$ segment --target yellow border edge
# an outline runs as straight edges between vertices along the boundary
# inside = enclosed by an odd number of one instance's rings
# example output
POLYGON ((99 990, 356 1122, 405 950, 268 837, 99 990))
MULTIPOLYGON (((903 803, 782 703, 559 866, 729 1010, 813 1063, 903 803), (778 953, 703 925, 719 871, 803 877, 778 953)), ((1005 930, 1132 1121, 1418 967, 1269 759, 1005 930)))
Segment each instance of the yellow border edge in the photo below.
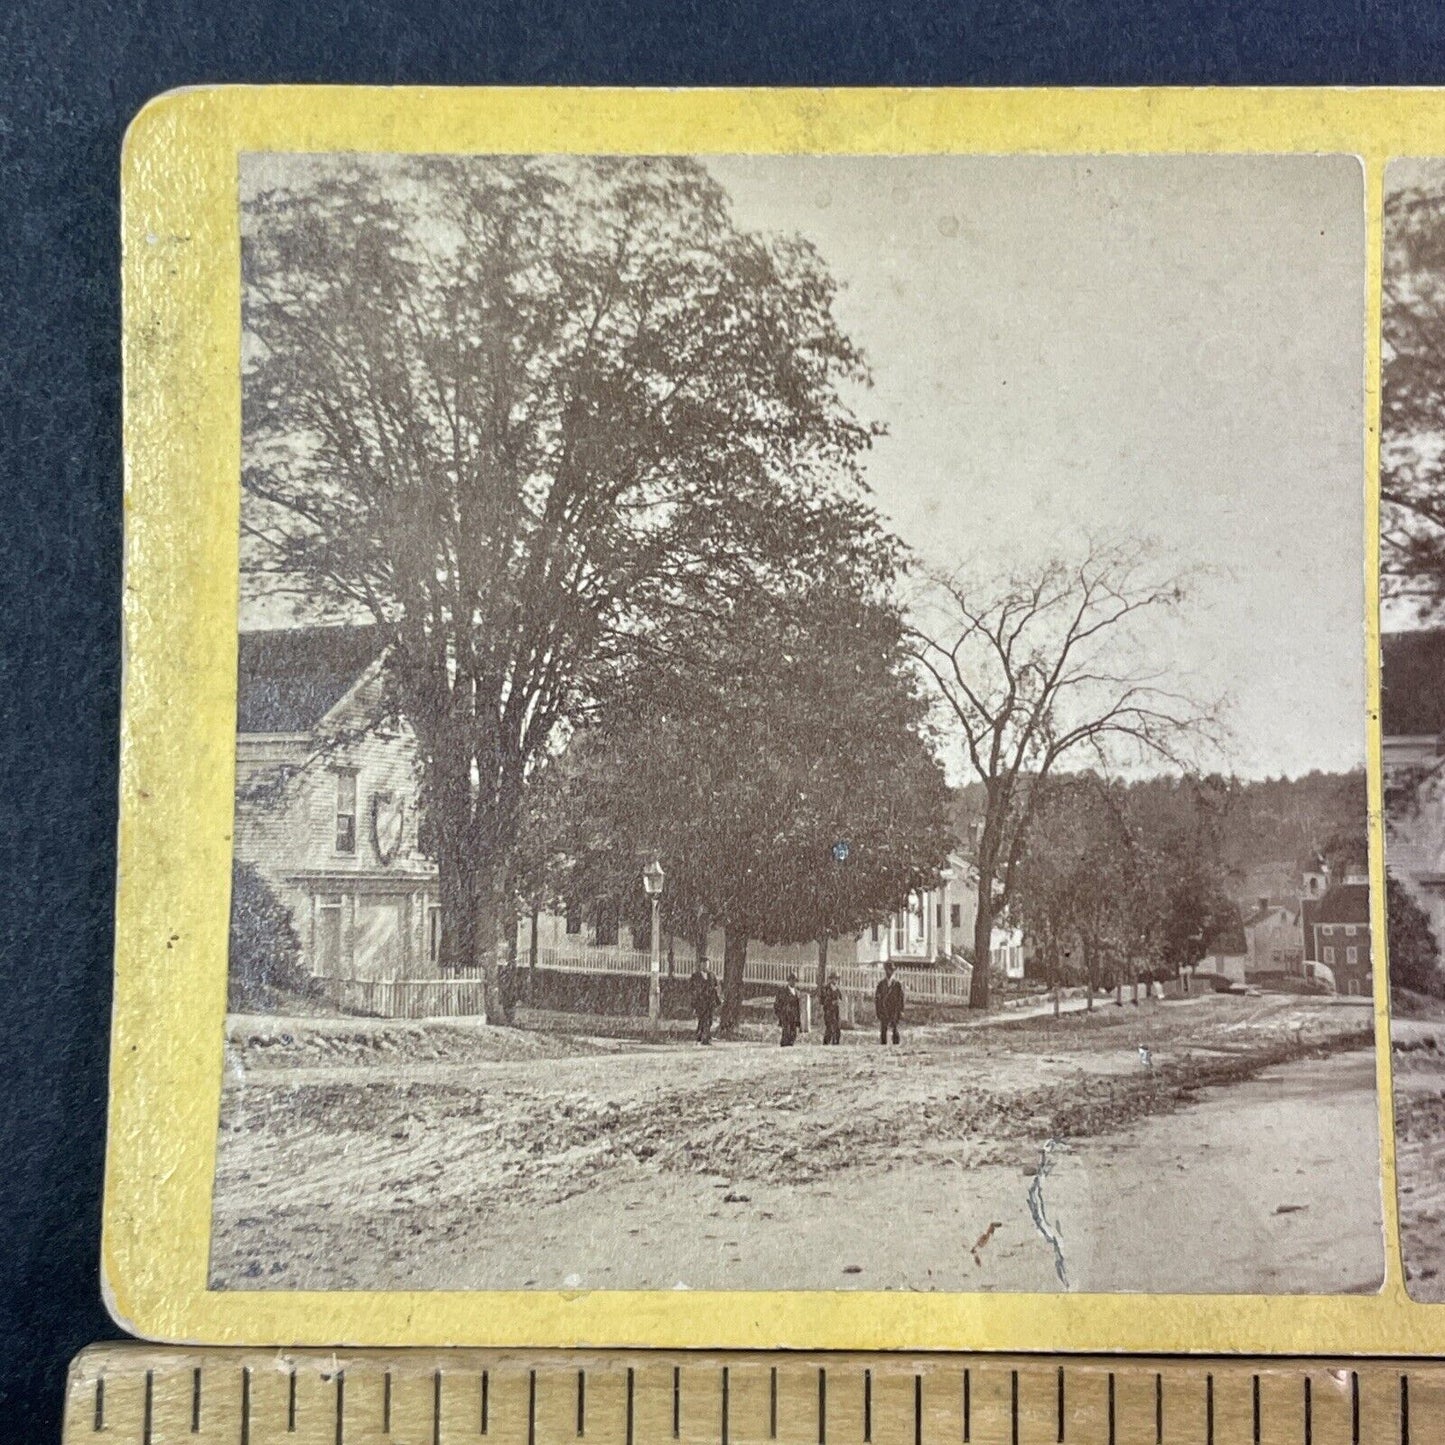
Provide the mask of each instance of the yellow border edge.
POLYGON ((587 1346, 1412 1354, 1445 1351, 1445 1311, 1407 1299, 1399 1258, 1385 968, 1375 970, 1387 1281, 1378 1296, 1297 1297, 746 1292, 219 1292, 206 1289, 221 1069, 233 795, 240 426, 238 156, 249 151, 973 154, 1352 153, 1365 165, 1368 262, 1365 459, 1369 786, 1375 939, 1384 940, 1377 605, 1380 217, 1384 164, 1392 156, 1445 154, 1445 91, 1430 90, 1256 89, 1000 90, 658 90, 212 87, 169 92, 147 104, 128 129, 122 160, 125 482, 124 662, 114 1008, 102 1274, 107 1304, 120 1323, 150 1339, 217 1344, 587 1346))

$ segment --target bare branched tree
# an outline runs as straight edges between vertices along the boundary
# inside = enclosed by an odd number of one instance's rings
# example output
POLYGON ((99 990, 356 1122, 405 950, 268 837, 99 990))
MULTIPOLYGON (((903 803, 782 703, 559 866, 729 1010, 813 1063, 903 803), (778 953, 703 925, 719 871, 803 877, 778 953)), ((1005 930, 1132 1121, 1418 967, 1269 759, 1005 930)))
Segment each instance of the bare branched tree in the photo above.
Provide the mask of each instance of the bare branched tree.
POLYGON ((1177 612, 1187 597, 1185 578, 1159 575, 1143 547, 1096 543, 1080 561, 1051 560, 1032 575, 976 584, 959 574, 936 574, 914 610, 913 651, 961 742, 969 769, 983 788, 983 810, 975 846, 978 890, 970 1005, 987 1008, 992 929, 1011 898, 1039 796, 1035 784, 1070 763, 1116 764, 1120 759, 1150 757, 1183 766, 1197 745, 1220 738, 1219 705, 1203 704, 1169 683, 1170 673, 1140 656, 1137 625, 1148 617, 1177 612))

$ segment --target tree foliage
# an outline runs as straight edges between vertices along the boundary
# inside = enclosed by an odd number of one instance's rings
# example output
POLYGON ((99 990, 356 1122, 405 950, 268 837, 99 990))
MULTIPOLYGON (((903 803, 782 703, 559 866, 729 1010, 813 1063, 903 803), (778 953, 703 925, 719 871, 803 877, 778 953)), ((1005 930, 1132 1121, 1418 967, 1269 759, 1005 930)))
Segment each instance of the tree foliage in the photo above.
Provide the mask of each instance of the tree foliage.
POLYGON ((273 1010, 283 996, 304 994, 310 983, 301 961, 301 944, 287 907, 253 865, 236 861, 233 866, 228 959, 228 1009, 238 1012, 273 1010))
POLYGON ((646 672, 574 745, 575 783, 571 800, 570 887, 583 897, 611 892, 638 905, 637 873, 644 859, 656 855, 666 870, 664 902, 668 927, 704 943, 710 926, 725 929, 724 1027, 737 1020, 747 939, 793 944, 854 933, 902 905, 911 891, 935 881, 949 851, 948 789, 927 728, 928 708, 909 667, 895 610, 830 578, 773 598, 752 592, 721 621, 694 628, 675 656, 679 665, 646 672))
POLYGON ((1387 890, 1386 894, 1390 983, 1392 988, 1436 996, 1445 996, 1445 976, 1440 969, 1440 950, 1428 917, 1404 885, 1392 874, 1387 874, 1387 890))
POLYGON ((1445 597, 1445 191, 1413 187, 1385 197, 1382 308, 1382 408, 1381 427, 1382 569, 1387 592, 1426 616, 1434 614, 1445 597))
POLYGON ((386 632, 395 705, 415 730, 424 760, 429 824, 439 868, 446 962, 491 966, 530 774, 677 615, 715 613, 737 588, 807 576, 825 559, 867 556, 879 538, 859 483, 858 458, 872 436, 843 400, 842 389, 867 379, 862 359, 833 319, 834 281, 803 241, 739 231, 722 192, 700 165, 682 158, 353 157, 316 160, 249 196, 243 230, 245 562, 252 574, 345 617, 368 616, 386 632))

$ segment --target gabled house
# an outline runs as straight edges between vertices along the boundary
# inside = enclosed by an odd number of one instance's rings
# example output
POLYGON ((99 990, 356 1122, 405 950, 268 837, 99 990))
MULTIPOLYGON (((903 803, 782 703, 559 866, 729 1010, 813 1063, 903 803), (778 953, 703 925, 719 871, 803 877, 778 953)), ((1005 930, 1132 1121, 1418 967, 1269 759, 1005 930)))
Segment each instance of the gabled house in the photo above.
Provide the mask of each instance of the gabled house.
POLYGON ((1371 934, 1369 913, 1370 893, 1368 882, 1360 877, 1353 876, 1331 888, 1322 900, 1314 918, 1315 949, 1319 962, 1333 972, 1337 991, 1344 994, 1369 995, 1372 986, 1371 934))
POLYGON ((1237 918, 1205 939, 1205 955, 1195 969, 1196 974, 1215 975, 1241 984, 1246 981, 1249 950, 1243 925, 1237 918))
POLYGON ((1254 910, 1245 917, 1242 925, 1246 948, 1246 978, 1273 973, 1303 975, 1305 971, 1305 952, 1299 912, 1285 905, 1273 903, 1269 898, 1259 898, 1254 910))
POLYGON ((436 868, 419 850, 415 742, 405 726, 376 726, 382 700, 381 641, 375 629, 325 627, 241 633, 238 672, 234 854, 238 862, 253 864, 291 910, 306 966, 313 975, 388 979, 434 975, 440 934, 436 868))

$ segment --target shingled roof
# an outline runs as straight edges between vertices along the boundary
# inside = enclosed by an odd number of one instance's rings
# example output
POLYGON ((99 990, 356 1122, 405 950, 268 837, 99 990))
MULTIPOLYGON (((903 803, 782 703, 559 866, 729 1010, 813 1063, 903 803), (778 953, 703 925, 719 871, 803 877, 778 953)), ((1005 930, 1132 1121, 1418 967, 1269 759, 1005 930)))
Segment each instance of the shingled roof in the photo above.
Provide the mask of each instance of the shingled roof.
POLYGON ((285 734, 310 732, 334 706, 381 653, 383 642, 377 628, 352 626, 284 629, 241 633, 239 643, 237 733, 285 734))
POLYGON ((1361 883, 1357 884, 1338 884, 1329 890, 1321 901, 1313 921, 1317 923, 1344 923, 1367 924, 1369 920, 1369 885, 1361 883))
POLYGON ((1445 627, 1410 631, 1382 633, 1382 731, 1386 737, 1437 736, 1445 732, 1445 627))

